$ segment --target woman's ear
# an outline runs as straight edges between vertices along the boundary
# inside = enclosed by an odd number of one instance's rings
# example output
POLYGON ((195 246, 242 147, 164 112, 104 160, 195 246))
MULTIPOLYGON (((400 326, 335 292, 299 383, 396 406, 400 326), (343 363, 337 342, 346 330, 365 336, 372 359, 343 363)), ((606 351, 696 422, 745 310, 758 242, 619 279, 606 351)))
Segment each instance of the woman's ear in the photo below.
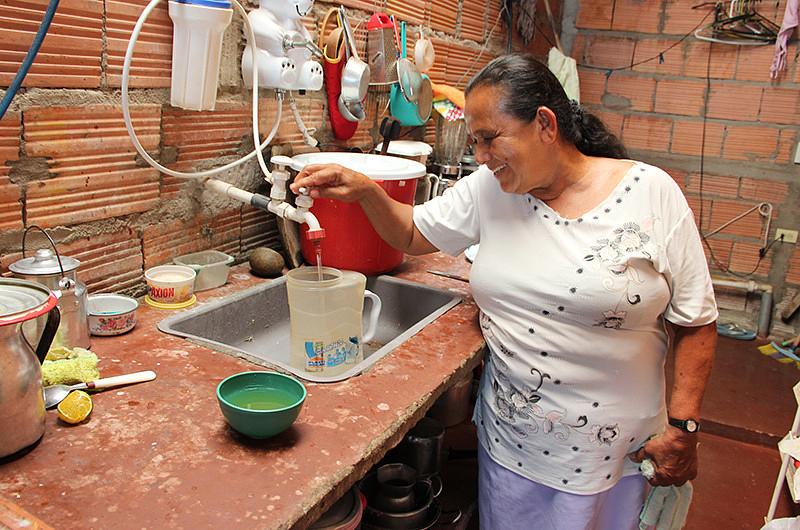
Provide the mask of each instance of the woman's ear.
POLYGON ((548 143, 552 143, 556 141, 558 134, 558 126, 556 116, 552 110, 545 106, 540 106, 537 110, 536 117, 535 119, 539 127, 539 133, 543 142, 548 143))

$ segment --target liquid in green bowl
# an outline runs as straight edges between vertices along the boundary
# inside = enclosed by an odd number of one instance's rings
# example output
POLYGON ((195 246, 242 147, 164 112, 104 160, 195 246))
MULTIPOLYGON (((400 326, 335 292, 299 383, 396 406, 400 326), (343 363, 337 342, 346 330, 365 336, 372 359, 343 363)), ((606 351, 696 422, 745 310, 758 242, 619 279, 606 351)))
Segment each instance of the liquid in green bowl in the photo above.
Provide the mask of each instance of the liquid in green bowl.
POLYGON ((225 419, 233 429, 246 436, 259 439, 271 437, 287 429, 298 417, 306 396, 306 389, 297 379, 277 372, 243 372, 228 377, 217 386, 217 396, 219 405, 225 419))
POLYGON ((228 394, 227 399, 232 405, 251 410, 274 410, 287 408, 295 404, 297 400, 296 396, 277 389, 265 389, 254 387, 256 388, 244 388, 228 394))

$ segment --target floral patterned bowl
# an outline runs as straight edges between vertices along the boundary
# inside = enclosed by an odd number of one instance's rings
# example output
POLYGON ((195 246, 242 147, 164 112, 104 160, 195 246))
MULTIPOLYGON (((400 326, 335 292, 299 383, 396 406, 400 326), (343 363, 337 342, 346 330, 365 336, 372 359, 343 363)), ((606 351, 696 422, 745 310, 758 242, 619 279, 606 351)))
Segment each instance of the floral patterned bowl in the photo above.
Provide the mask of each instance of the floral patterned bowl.
POLYGON ((138 307, 138 301, 132 297, 116 294, 97 294, 88 296, 88 315, 89 327, 91 335, 106 336, 119 335, 129 331, 136 325, 136 311, 138 307))

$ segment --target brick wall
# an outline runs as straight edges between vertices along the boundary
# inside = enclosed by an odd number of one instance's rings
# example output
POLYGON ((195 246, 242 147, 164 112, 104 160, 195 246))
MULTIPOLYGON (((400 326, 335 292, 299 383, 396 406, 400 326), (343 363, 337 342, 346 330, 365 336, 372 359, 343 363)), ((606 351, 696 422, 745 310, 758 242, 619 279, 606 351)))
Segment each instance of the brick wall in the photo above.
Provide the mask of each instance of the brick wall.
MULTIPOLYGON (((147 0, 61 0, 50 31, 10 111, 0 123, 0 272, 7 274, 7 265, 20 257, 22 230, 33 223, 47 229, 63 253, 82 260, 79 275, 92 292, 119 291, 140 294, 143 289, 143 270, 185 253, 214 248, 241 258, 259 244, 281 249, 274 215, 206 194, 196 183, 166 176, 142 162, 130 143, 122 119, 119 90, 127 39, 147 0)), ((242 53, 241 22, 235 19, 225 36, 217 109, 213 112, 191 112, 169 106, 172 26, 165 1, 149 17, 135 51, 130 83, 134 125, 144 147, 167 167, 190 171, 228 162, 251 150, 250 96, 242 90, 239 62, 242 53)), ((365 21, 373 11, 384 10, 415 26, 424 26, 436 47, 437 61, 431 73, 432 80, 463 86, 474 72, 504 49, 507 31, 500 18, 500 0, 346 0, 361 51, 366 43, 365 21)), ((48 0, 10 0, 0 6, 0 88, 9 85, 39 25, 48 0)), ((377 93, 370 96, 368 118, 349 142, 336 142, 330 135, 324 91, 298 97, 298 107, 307 127, 316 127, 325 149, 354 148, 369 150, 379 138, 378 129, 386 99, 377 93)), ((275 144, 304 145, 286 104, 275 144)), ((228 176, 243 188, 264 191, 254 163, 228 176)), ((315 37, 326 9, 337 4, 318 2, 304 22, 315 37)), ((270 128, 276 107, 273 97, 262 99, 262 131, 270 128)), ((530 48, 543 56, 553 31, 538 32, 530 48)), ((402 131, 411 137, 434 141, 433 121, 427 127, 402 131)), ((34 232, 31 246, 39 246, 34 232)))
MULTIPOLYGON (((800 166, 791 163, 800 137, 800 68, 796 35, 789 48, 787 69, 776 82, 768 77, 774 46, 736 46, 705 42, 686 35, 699 25, 708 11, 691 8, 699 2, 687 0, 582 0, 568 3, 577 8, 572 55, 580 65, 582 101, 603 118, 625 143, 634 157, 660 166, 669 171, 685 192, 703 232, 710 232, 763 201, 773 205, 769 237, 774 238, 776 227, 800 230, 800 166), (700 214, 699 170, 703 131, 703 114, 707 117, 705 133, 702 220, 700 214)), ((785 301, 800 289, 800 245, 775 243, 759 264, 759 253, 766 220, 753 212, 707 239, 717 260, 709 260, 713 275, 723 275, 724 268, 743 275, 755 270, 751 278, 774 285, 778 302, 785 301)), ((760 2, 758 12, 780 24, 787 2, 760 2)), ((719 305, 752 311, 748 301, 738 300, 730 306, 724 298, 719 305)))

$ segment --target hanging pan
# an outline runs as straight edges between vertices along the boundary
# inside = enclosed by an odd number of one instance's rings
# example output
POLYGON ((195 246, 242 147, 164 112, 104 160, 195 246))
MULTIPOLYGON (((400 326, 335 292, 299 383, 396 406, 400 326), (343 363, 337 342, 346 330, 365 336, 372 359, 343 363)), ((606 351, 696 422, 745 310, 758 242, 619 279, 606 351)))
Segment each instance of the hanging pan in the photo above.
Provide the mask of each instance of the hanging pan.
POLYGON ((399 120, 403 126, 418 126, 424 124, 430 116, 432 105, 432 87, 428 76, 420 74, 412 62, 406 58, 406 35, 405 22, 401 22, 401 42, 402 57, 398 62, 398 83, 392 86, 390 96, 390 107, 392 115, 399 120))
POLYGON ((342 72, 341 92, 338 102, 339 111, 350 121, 357 121, 365 118, 365 114, 362 103, 366 96, 369 86, 370 70, 368 65, 359 58, 355 42, 344 7, 340 6, 339 14, 345 38, 345 48, 347 59, 345 66, 342 72))

